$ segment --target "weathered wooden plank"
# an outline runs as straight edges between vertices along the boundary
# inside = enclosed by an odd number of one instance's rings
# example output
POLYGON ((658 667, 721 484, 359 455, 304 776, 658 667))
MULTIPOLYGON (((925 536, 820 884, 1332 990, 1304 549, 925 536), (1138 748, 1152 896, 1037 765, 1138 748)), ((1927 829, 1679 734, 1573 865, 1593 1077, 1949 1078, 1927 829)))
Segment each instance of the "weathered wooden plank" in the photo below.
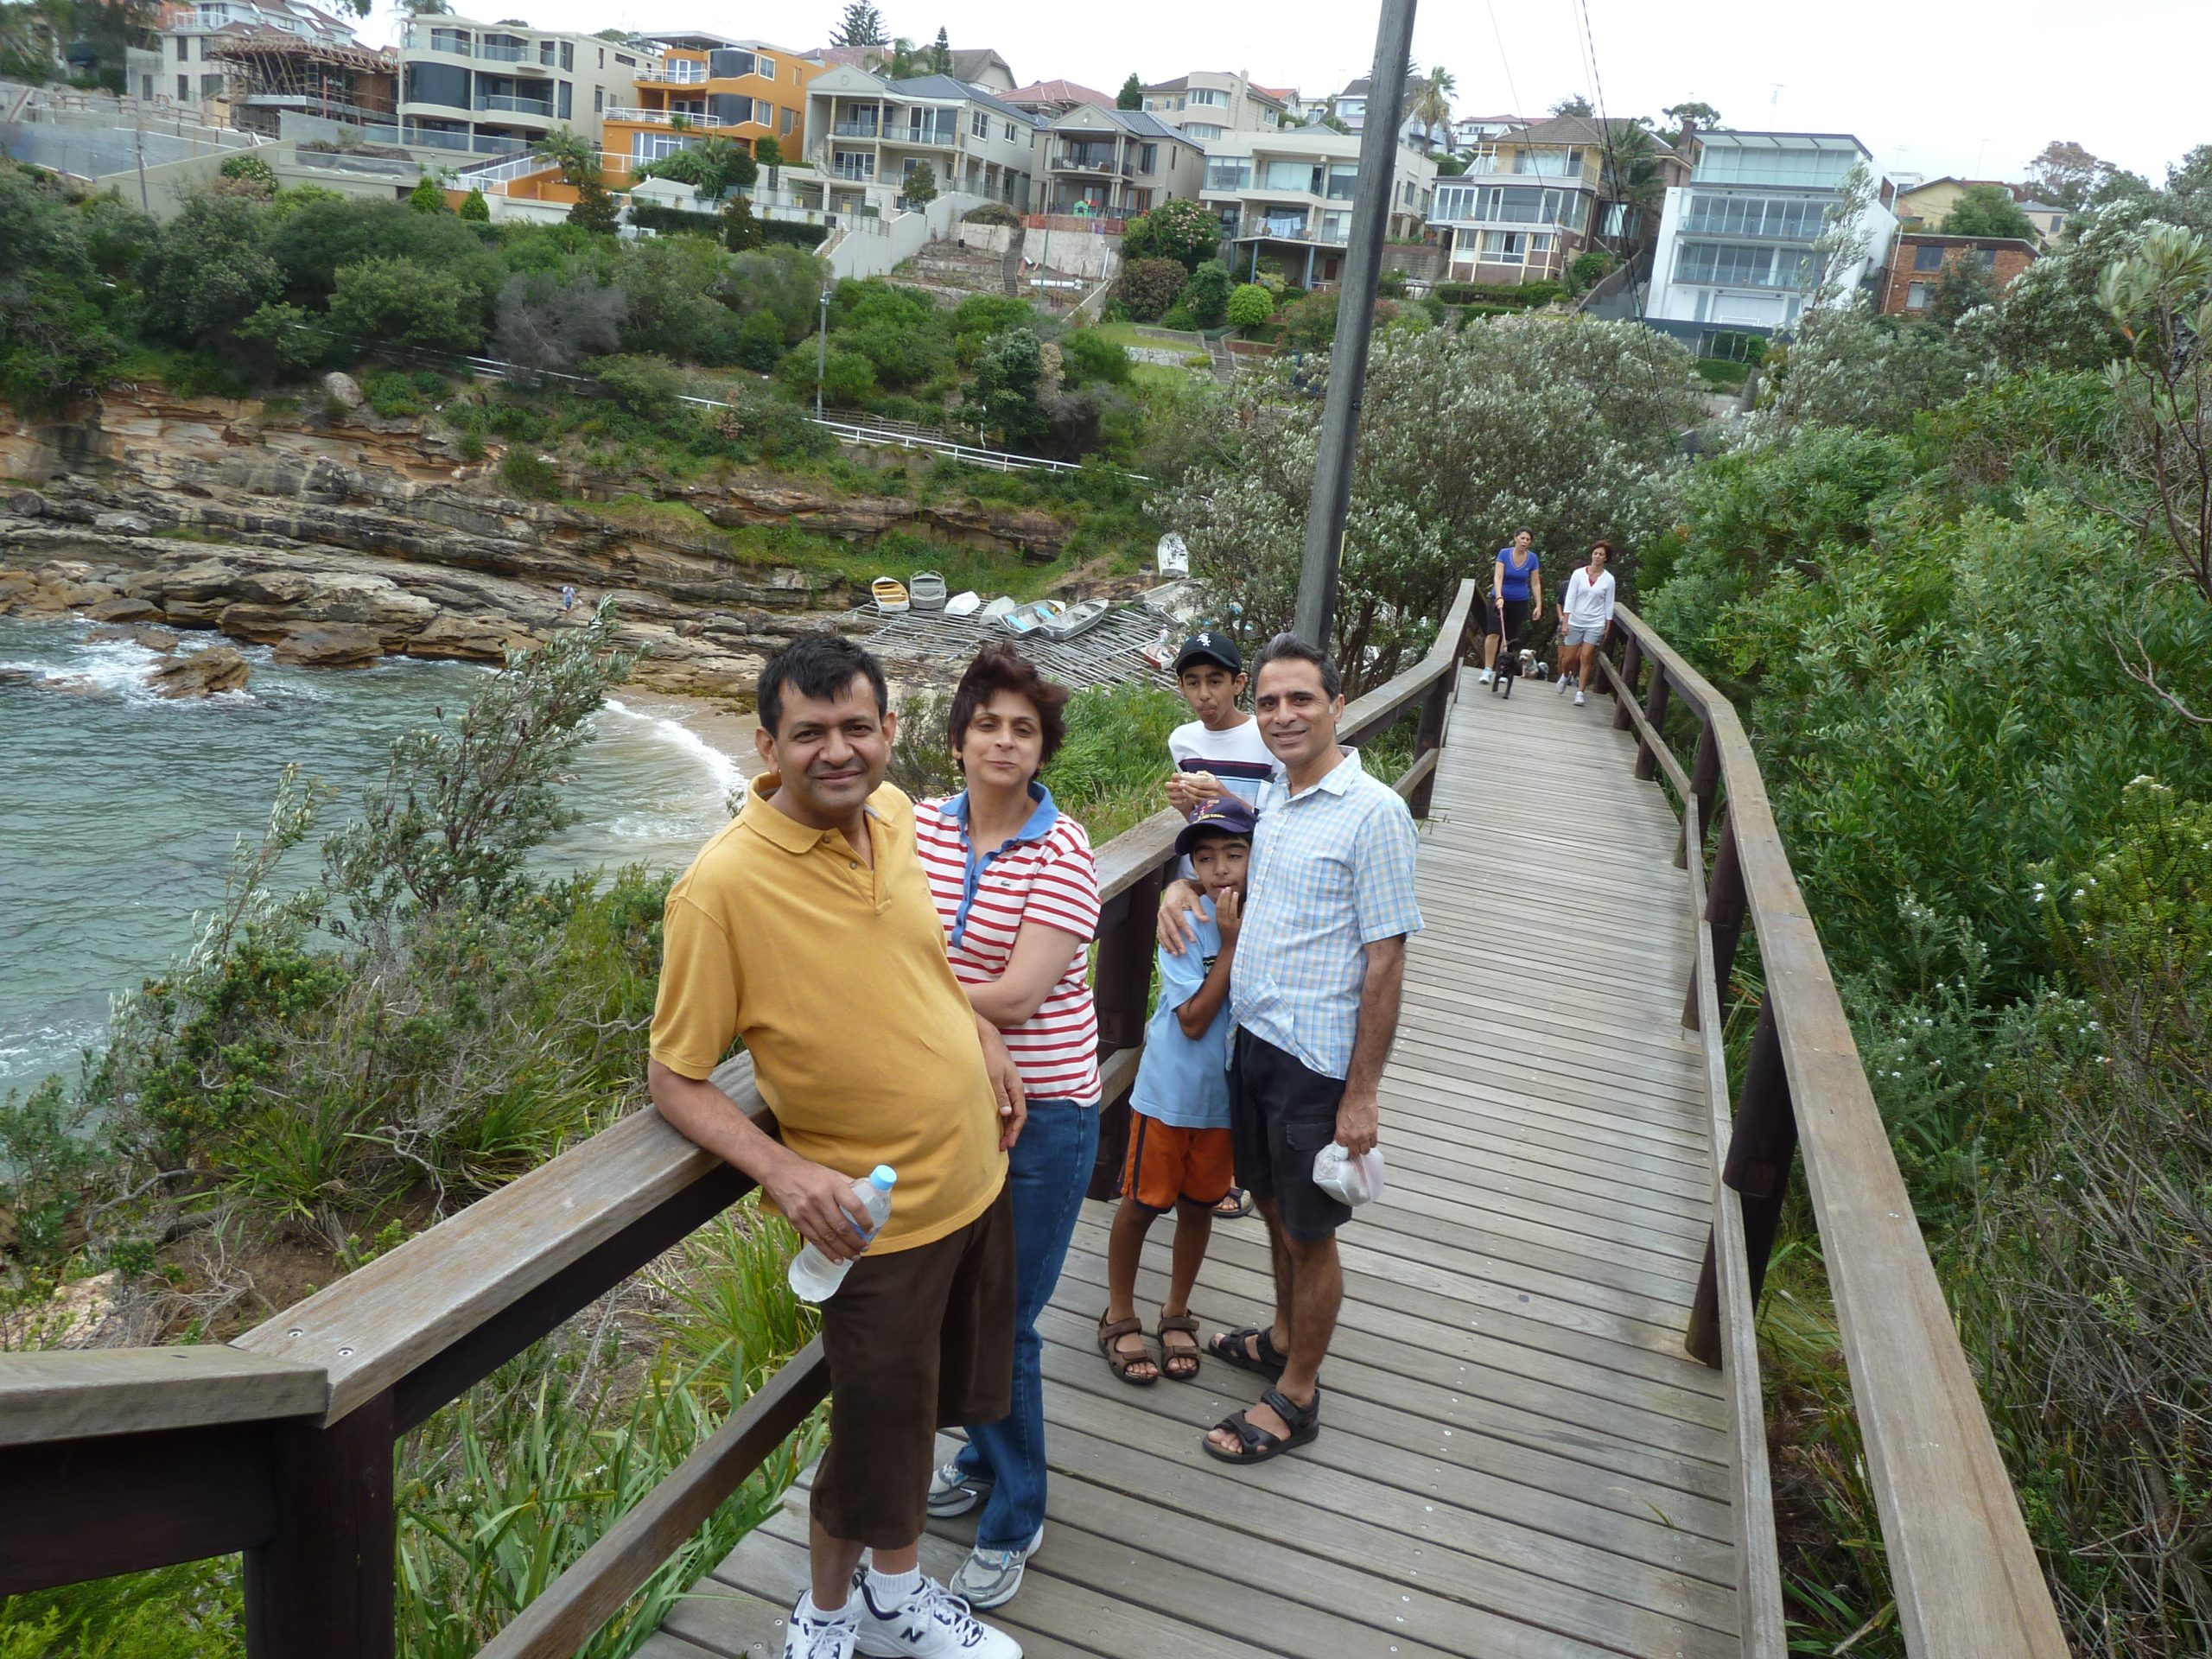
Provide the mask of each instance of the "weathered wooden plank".
POLYGON ((0 1352, 0 1446, 282 1419, 319 1413, 327 1388, 324 1374, 317 1365, 263 1357, 217 1344, 158 1348, 0 1352))

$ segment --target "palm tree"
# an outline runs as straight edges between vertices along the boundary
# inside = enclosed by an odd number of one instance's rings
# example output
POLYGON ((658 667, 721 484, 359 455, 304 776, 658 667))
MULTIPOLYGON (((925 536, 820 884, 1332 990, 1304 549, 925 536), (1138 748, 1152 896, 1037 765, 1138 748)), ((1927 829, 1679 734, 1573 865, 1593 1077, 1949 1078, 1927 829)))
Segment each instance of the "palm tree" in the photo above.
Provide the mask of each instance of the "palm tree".
POLYGON ((1421 124, 1433 149, 1438 134, 1444 133, 1448 145, 1456 79, 1451 72, 1440 66, 1409 81, 1410 102, 1408 114, 1421 124))
POLYGON ((1615 205, 1622 208, 1623 227, 1615 245, 1624 261, 1640 245, 1649 227, 1655 223, 1664 201, 1665 172, 1654 137, 1646 128, 1631 121, 1607 123, 1600 149, 1601 169, 1597 198, 1600 223, 1615 205))

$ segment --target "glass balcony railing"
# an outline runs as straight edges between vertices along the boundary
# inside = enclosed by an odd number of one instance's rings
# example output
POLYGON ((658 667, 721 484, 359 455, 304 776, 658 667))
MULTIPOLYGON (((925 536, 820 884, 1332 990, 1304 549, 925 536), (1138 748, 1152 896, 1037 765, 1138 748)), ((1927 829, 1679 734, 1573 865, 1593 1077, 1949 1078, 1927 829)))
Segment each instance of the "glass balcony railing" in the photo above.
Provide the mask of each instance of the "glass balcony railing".
POLYGON ((849 120, 834 123, 832 131, 834 136, 845 137, 874 138, 878 136, 879 129, 876 123, 849 120))
POLYGON ((555 107, 549 100, 501 94, 479 94, 474 106, 479 112, 505 112, 550 118, 555 107))
POLYGON ((526 46, 486 41, 479 45, 476 54, 480 59, 502 61, 527 61, 531 54, 526 46))
POLYGON ((840 162, 832 166, 832 175, 837 179, 850 181, 872 182, 875 176, 873 166, 840 162))
POLYGON ((707 66, 695 60, 683 60, 667 62, 658 67, 641 69, 636 79, 642 83, 685 86, 703 84, 709 78, 707 66))

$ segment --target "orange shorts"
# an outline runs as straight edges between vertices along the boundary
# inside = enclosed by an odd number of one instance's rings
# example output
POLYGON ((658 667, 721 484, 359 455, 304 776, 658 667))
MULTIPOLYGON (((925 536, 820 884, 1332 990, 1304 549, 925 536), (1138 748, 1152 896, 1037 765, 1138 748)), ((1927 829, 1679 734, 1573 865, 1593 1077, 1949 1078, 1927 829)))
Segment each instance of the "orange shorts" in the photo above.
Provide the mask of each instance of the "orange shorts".
POLYGON ((1211 1207, 1226 1196, 1234 1184, 1234 1154, 1230 1132, 1227 1128, 1195 1129, 1173 1127, 1133 1110, 1122 1191, 1142 1207, 1160 1214, 1170 1211, 1181 1200, 1211 1207))

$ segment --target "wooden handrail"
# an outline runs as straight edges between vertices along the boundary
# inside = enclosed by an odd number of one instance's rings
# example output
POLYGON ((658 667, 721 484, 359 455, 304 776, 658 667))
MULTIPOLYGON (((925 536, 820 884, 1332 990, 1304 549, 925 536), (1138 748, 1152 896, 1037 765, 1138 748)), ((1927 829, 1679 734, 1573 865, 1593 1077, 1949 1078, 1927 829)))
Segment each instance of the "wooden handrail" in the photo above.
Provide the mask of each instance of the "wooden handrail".
MULTIPOLYGON (((0 1595, 240 1550, 246 1554, 247 1651, 256 1659, 389 1659, 393 1650, 393 1441, 751 1190, 752 1182, 686 1141, 647 1106, 222 1347, 11 1357, 0 1363, 0 1595)), ((792 1359, 482 1651, 491 1659, 547 1659, 574 1651, 766 1457, 826 1393, 827 1370, 817 1341, 792 1359)), ((1097 849, 1102 912, 1095 981, 1104 1119, 1099 1169, 1119 1173, 1107 1125, 1125 1123, 1149 997, 1155 898, 1184 820, 1164 810, 1097 849)), ((1425 812, 1474 598, 1472 582, 1462 583, 1429 653, 1345 711, 1344 741, 1357 742, 1421 707, 1414 759, 1395 785, 1425 812)), ((775 1127, 742 1054, 715 1071, 715 1082, 764 1128, 775 1127)))
MULTIPOLYGON (((1683 849, 1700 888, 1707 884, 1704 843, 1717 787, 1726 821, 1704 900, 1688 1024, 1704 1028, 1711 1065, 1719 1004, 1741 920, 1748 915, 1758 942, 1765 988, 1761 1018, 1728 1135, 1726 1184, 1741 1205, 1750 1294, 1755 1300, 1787 1183, 1792 1147, 1802 1151, 1906 1648, 1916 1659, 2065 1659, 2067 1643, 1851 1034, 1849 1021, 1779 835, 1751 746, 1731 703, 1631 610, 1618 608, 1624 663, 1604 664, 1617 696, 1616 723, 1636 728, 1640 775, 1662 766, 1688 808, 1683 849), (1670 697, 1679 697, 1700 721, 1697 767, 1687 773, 1665 745, 1661 724, 1670 697), (1648 663, 1652 678, 1643 709, 1636 707, 1637 678, 1648 663)), ((1719 1359, 1726 1262, 1709 1253, 1688 1341, 1708 1363, 1719 1359)))

